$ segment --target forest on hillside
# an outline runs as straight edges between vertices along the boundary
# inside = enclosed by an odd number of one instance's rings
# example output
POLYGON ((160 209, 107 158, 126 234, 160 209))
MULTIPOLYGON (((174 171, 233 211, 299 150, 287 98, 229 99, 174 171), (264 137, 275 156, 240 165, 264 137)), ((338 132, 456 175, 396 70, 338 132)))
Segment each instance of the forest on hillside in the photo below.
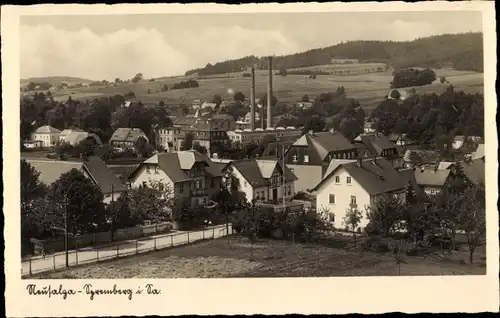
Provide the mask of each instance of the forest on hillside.
MULTIPOLYGON (((474 33, 438 35, 404 42, 388 41, 351 41, 324 48, 315 49, 300 53, 283 56, 275 56, 273 69, 287 69, 329 64, 332 59, 357 59, 365 63, 385 63, 397 70, 410 67, 439 68, 450 65, 457 70, 483 72, 483 33, 474 33)), ((263 70, 267 69, 267 59, 263 57, 248 56, 240 59, 230 60, 207 65, 203 68, 186 71, 186 76, 197 74, 201 76, 237 72, 242 72, 252 65, 256 65, 256 69, 263 70)))

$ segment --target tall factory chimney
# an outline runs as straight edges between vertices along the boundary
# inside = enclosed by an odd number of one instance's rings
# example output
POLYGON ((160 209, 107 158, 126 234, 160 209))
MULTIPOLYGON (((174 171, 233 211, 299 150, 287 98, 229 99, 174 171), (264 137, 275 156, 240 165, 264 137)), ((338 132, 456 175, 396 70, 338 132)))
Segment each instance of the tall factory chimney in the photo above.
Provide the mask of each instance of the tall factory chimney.
POLYGON ((255 70, 254 66, 252 66, 251 71, 251 88, 250 97, 251 113, 251 117, 250 121, 251 129, 253 132, 255 129, 255 70))
POLYGON ((272 117, 271 113, 272 99, 273 94, 272 83, 272 71, 273 73, 272 66, 272 56, 269 56, 268 59, 269 63, 268 68, 268 78, 267 105, 267 128, 273 127, 272 126, 272 117))

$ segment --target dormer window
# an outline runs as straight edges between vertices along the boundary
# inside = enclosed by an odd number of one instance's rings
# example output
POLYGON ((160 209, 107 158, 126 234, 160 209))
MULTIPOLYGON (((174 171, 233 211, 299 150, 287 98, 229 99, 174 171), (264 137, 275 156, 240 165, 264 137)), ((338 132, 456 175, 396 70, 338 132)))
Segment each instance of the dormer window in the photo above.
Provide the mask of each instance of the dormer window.
POLYGON ((304 155, 304 162, 307 163, 309 162, 309 156, 308 155, 304 155))
POLYGON ((297 163, 298 161, 298 157, 299 156, 295 155, 293 157, 293 163, 297 163))

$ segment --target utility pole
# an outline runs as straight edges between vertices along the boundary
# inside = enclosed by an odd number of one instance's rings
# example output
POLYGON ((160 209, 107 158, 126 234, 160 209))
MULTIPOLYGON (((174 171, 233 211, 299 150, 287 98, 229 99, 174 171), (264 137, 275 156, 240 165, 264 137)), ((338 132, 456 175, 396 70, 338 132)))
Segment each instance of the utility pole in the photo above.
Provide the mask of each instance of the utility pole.
POLYGON ((111 241, 115 240, 114 239, 114 203, 114 186, 112 183, 111 188, 111 241))
POLYGON ((65 195, 64 200, 64 212, 65 240, 64 238, 65 246, 65 266, 68 267, 69 267, 69 260, 68 241, 68 200, 67 195, 65 195))
POLYGON ((286 195, 285 178, 285 146, 286 145, 282 144, 282 180, 283 198, 283 212, 286 212, 286 208, 285 199, 286 195))

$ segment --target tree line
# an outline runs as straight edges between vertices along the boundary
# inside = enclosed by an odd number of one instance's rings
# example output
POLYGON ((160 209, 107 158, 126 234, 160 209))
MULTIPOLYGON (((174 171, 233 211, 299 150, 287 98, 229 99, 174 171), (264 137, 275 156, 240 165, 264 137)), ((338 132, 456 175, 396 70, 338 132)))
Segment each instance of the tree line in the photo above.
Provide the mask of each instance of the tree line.
POLYGON ((131 103, 129 107, 124 106, 125 98, 120 95, 95 99, 91 101, 73 100, 70 96, 66 102, 57 102, 49 95, 42 93, 36 93, 31 97, 25 97, 21 98, 20 113, 21 124, 20 129, 21 141, 29 139, 36 128, 45 125, 49 125, 60 130, 75 128, 79 128, 99 136, 105 144, 117 128, 139 128, 144 131, 150 140, 154 140, 154 130, 156 126, 166 127, 171 126, 170 113, 164 102, 160 101, 157 107, 146 107, 140 102, 131 103))
MULTIPOLYGON (((418 66, 428 68, 440 68, 449 64, 456 70, 483 72, 483 44, 482 33, 465 33, 461 34, 449 34, 427 37, 405 42, 387 41, 351 41, 324 48, 310 50, 305 52, 282 56, 276 56, 273 61, 275 69, 290 69, 320 65, 330 64, 332 58, 345 59, 356 59, 366 63, 385 63, 390 65, 395 69, 403 69, 418 66)), ((203 68, 187 71, 186 75, 196 74, 201 75, 207 75, 240 72, 253 65, 260 70, 266 70, 268 66, 266 57, 259 58, 254 56, 244 57, 244 58, 219 62, 213 65, 209 63, 203 68)))
POLYGON ((398 134, 406 134, 409 139, 422 144, 436 143, 443 152, 450 150, 453 137, 457 135, 484 137, 484 95, 478 93, 472 94, 461 91, 456 92, 451 84, 444 93, 438 95, 434 93, 419 95, 415 94, 401 101, 387 99, 381 102, 370 114, 370 120, 374 122, 376 130, 386 135, 392 132, 398 134))

